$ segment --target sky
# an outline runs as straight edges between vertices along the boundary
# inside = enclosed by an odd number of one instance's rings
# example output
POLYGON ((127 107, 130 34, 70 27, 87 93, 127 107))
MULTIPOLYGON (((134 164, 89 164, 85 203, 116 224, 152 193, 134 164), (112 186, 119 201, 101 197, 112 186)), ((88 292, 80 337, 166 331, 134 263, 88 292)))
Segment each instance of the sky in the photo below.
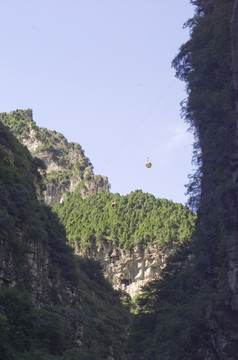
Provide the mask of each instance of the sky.
POLYGON ((193 135, 188 132, 188 126, 181 117, 181 109, 180 102, 186 98, 185 84, 175 77, 175 71, 171 66, 172 61, 179 51, 180 46, 189 39, 189 30, 183 27, 184 23, 194 15, 194 8, 188 0, 11 0, 1 0, 0 5, 0 30, 1 34, 0 41, 0 112, 9 112, 19 109, 33 109, 33 119, 38 126, 62 133, 69 142, 75 142, 80 144, 93 165, 95 174, 107 176, 111 187, 111 192, 125 195, 137 189, 153 194, 157 198, 163 198, 185 204, 187 200, 185 184, 188 184, 188 174, 193 173, 192 156, 193 135), (148 157, 153 166, 149 170, 145 165, 148 157))

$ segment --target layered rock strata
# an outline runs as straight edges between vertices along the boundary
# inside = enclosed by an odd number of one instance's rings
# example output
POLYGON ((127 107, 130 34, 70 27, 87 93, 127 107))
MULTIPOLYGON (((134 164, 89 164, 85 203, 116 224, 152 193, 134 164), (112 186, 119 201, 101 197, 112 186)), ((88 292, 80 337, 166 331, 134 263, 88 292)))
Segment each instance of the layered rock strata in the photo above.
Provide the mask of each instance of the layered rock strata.
POLYGON ((141 245, 136 246, 130 250, 124 250, 116 248, 112 242, 105 241, 98 247, 93 247, 85 252, 78 252, 79 255, 89 257, 100 262, 105 276, 111 283, 115 289, 127 292, 132 298, 140 292, 141 288, 151 281, 159 278, 161 271, 165 266, 167 257, 169 255, 169 251, 161 251, 157 245, 150 245, 146 248, 141 245))

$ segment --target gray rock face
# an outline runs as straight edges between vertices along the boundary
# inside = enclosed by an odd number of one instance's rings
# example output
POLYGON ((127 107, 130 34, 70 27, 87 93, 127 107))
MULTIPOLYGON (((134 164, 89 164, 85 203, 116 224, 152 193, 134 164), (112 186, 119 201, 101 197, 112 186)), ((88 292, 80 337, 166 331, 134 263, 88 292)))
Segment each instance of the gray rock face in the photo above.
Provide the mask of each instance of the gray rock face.
POLYGON ((92 165, 79 144, 73 143, 69 143, 63 135, 55 131, 51 131, 44 128, 37 127, 33 119, 31 110, 20 110, 9 114, 11 117, 11 122, 6 124, 21 143, 26 146, 33 156, 42 160, 46 167, 46 170, 42 172, 45 188, 43 192, 43 201, 48 205, 52 206, 57 203, 62 202, 66 193, 75 191, 80 184, 80 196, 83 198, 93 196, 100 192, 109 192, 109 187, 108 178, 104 176, 94 175, 92 165), (22 124, 19 131, 19 123, 22 124))
MULTIPOLYGON (((66 194, 77 190, 83 199, 93 196, 100 192, 109 192, 109 185, 107 177, 93 174, 93 167, 88 158, 85 157, 84 152, 78 144, 72 143, 68 143, 66 139, 62 134, 42 128, 37 127, 32 117, 32 110, 21 111, 15 113, 10 114, 11 118, 10 129, 22 144, 26 146, 32 155, 42 160, 46 168, 42 173, 44 182, 43 200, 40 191, 40 187, 36 185, 38 198, 48 205, 52 206, 63 201, 66 194), (18 125, 21 120, 21 124, 20 131, 18 125)), ((125 291, 133 297, 139 292, 141 287, 160 276, 161 269, 165 266, 167 255, 166 251, 161 251, 157 246, 152 245, 145 249, 143 246, 138 246, 131 250, 123 250, 115 248, 112 242, 103 242, 100 247, 94 247, 89 253, 84 255, 99 261, 103 267, 105 276, 111 283, 115 289, 120 289, 125 291)), ((29 255, 29 261, 36 266, 37 262, 32 262, 36 257, 36 251, 29 255)))
POLYGON ((61 285, 65 281, 60 273, 54 274, 54 278, 50 275, 52 262, 50 256, 44 243, 35 240, 29 237, 26 226, 19 222, 16 234, 21 240, 24 251, 22 251, 20 261, 21 259, 21 270, 18 269, 14 253, 10 250, 8 241, 4 236, 4 234, 0 234, 0 286, 3 285, 11 287, 17 287, 21 282, 27 276, 29 280, 28 284, 30 293, 36 305, 39 307, 46 303, 50 303, 52 289, 56 289, 60 297, 69 305, 73 303, 75 296, 79 302, 80 297, 77 288, 69 288, 70 284, 69 281, 65 287, 61 285), (28 272, 20 273, 26 269, 28 272))
MULTIPOLYGON (((83 199, 93 196, 100 192, 109 192, 109 185, 107 177, 93 174, 93 167, 88 158, 85 157, 84 152, 78 144, 72 143, 68 143, 64 136, 59 133, 42 128, 37 127, 32 118, 32 110, 20 111, 22 122, 24 128, 24 132, 20 133, 15 130, 13 120, 12 129, 14 134, 28 149, 32 154, 43 161, 46 167, 42 173, 44 181, 43 201, 48 205, 52 206, 63 201, 65 196, 69 192, 73 192, 77 189, 83 199)), ((115 248, 111 242, 104 242, 100 247, 94 247, 89 253, 84 255, 99 261, 103 267, 105 276, 111 283, 115 289, 120 289, 125 291, 133 297, 139 292, 141 287, 160 276, 161 269, 165 266, 167 255, 165 251, 162 252, 157 246, 152 245, 145 249, 143 246, 138 246, 131 250, 123 250, 115 248)), ((40 191, 38 191, 38 199, 40 196, 40 191)))
MULTIPOLYGON (((17 263, 19 261, 11 250, 7 239, 0 232, 0 286, 4 285, 8 287, 17 288, 21 287, 23 281, 26 287, 26 277, 28 280, 27 289, 31 296, 35 306, 40 309, 45 306, 55 305, 55 301, 54 294, 57 294, 57 301, 69 308, 77 310, 81 303, 80 290, 76 285, 66 279, 60 270, 55 268, 54 274, 51 273, 52 265, 52 261, 45 244, 36 241, 28 236, 26 226, 19 222, 17 229, 17 236, 21 239, 23 249, 20 256, 20 270, 17 263)), ((66 315, 65 316, 75 329, 74 337, 75 345, 81 347, 85 341, 83 337, 83 325, 79 318, 72 319, 66 315)))
POLYGON ((79 255, 87 256, 95 260, 99 261, 102 266, 105 276, 111 283, 115 289, 125 291, 132 297, 133 297, 139 293, 142 286, 146 285, 147 283, 160 277, 161 270, 165 267, 166 261, 169 251, 162 251, 155 245, 151 245, 145 248, 141 245, 136 246, 134 249, 128 250, 116 249, 112 242, 108 242, 104 241, 99 248, 95 246, 83 253, 79 252, 79 255))

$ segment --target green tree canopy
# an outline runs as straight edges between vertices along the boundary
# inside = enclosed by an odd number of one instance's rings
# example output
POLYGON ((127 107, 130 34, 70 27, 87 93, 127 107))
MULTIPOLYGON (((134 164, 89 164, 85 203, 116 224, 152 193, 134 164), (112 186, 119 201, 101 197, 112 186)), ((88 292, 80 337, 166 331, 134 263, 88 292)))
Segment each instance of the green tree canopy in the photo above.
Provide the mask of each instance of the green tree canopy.
POLYGON ((101 193, 93 197, 82 200, 76 192, 68 196, 66 200, 60 204, 56 204, 53 209, 57 214, 65 227, 67 236, 71 245, 75 247, 87 248, 96 243, 100 246, 100 241, 104 240, 113 241, 116 247, 129 248, 141 243, 146 245, 154 243, 162 247, 174 244, 180 244, 184 243, 190 239, 193 231, 196 216, 186 206, 164 199, 156 199, 153 195, 137 190, 125 196, 120 196, 119 194, 101 193), (112 204, 115 200, 117 206, 113 208, 112 204))

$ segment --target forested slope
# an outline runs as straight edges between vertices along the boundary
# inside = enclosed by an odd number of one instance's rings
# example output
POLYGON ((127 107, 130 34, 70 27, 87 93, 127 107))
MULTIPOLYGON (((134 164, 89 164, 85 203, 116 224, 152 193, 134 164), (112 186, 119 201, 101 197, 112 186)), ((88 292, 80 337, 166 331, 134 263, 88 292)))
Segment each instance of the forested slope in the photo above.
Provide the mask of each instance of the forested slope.
POLYGON ((188 207, 182 205, 165 199, 156 199, 153 195, 137 190, 125 196, 121 196, 118 194, 99 194, 94 197, 83 200, 80 198, 77 191, 67 197, 63 203, 55 205, 53 209, 57 214, 64 225, 69 242, 74 247, 84 249, 96 245, 100 247, 100 243, 104 240, 113 242, 114 246, 124 249, 128 249, 133 247, 138 244, 142 244, 145 247, 150 244, 157 244, 161 249, 178 245, 188 242, 191 238, 193 231, 196 217, 188 207), (111 206, 116 202, 116 207, 111 206))
POLYGON ((105 277, 110 281, 114 288, 127 292, 133 298, 138 295, 142 286, 160 277, 160 272, 166 265, 167 257, 186 244, 191 243, 196 218, 195 214, 184 205, 164 199, 156 199, 153 195, 137 190, 125 196, 109 193, 105 194, 101 193, 91 198, 81 199, 77 190, 72 194, 68 195, 64 202, 54 205, 53 210, 65 227, 69 245, 74 248, 76 253, 82 256, 99 261, 103 269, 105 277))

